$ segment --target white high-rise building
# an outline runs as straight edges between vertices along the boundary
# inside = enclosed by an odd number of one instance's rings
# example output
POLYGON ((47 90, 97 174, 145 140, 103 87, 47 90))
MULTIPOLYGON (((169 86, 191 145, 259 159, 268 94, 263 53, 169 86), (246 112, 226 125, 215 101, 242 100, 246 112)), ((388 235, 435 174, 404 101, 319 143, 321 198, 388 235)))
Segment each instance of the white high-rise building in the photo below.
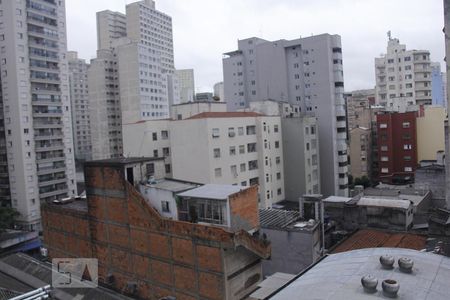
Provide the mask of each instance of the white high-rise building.
POLYGON ((71 107, 69 93, 66 32, 65 1, 16 0, 16 1, 0 1, 0 61, 2 105, 2 116, 4 120, 6 157, 2 156, 2 175, 8 172, 11 204, 20 214, 18 220, 27 229, 40 229, 40 203, 75 195, 76 191, 73 141, 72 136, 71 107))
POLYGON ((84 59, 79 59, 76 51, 69 51, 67 54, 69 69, 69 79, 70 95, 72 114, 72 123, 75 153, 75 158, 79 160, 92 160, 92 149, 90 123, 89 110, 88 83, 88 76, 87 71, 89 66, 84 59))
POLYGON ((405 44, 400 44, 399 39, 395 38, 391 38, 389 32, 389 37, 387 49, 387 53, 381 57, 375 58, 376 90, 376 103, 384 106, 388 109, 396 111, 405 111, 408 106, 426 104, 424 105, 432 104, 431 70, 430 61, 430 52, 427 50, 406 50, 405 44))
POLYGON ((257 38, 250 38, 238 41, 238 50, 226 53, 223 61, 224 83, 224 95, 229 110, 236 110, 248 107, 250 102, 264 100, 271 100, 287 102, 300 107, 300 113, 316 115, 319 133, 320 155, 321 192, 326 196, 331 195, 348 196, 348 177, 346 131, 346 118, 345 101, 343 97, 344 87, 342 55, 340 36, 336 35, 323 34, 289 41, 284 39, 272 42, 257 38))
POLYGON ((219 82, 214 85, 214 96, 219 98, 219 101, 223 102, 225 101, 224 90, 224 84, 223 82, 219 82))
POLYGON ((99 44, 107 48, 99 49, 97 59, 92 60, 89 72, 89 95, 92 107, 97 109, 91 109, 91 119, 93 155, 94 159, 114 157, 122 155, 122 140, 121 123, 131 123, 143 120, 153 120, 169 118, 169 105, 179 101, 178 79, 174 72, 172 29, 172 22, 170 17, 156 10, 154 1, 144 0, 126 5, 126 16, 108 11, 98 13, 96 17, 109 20, 109 24, 101 20, 97 21, 98 26, 99 44))
POLYGON ((179 81, 180 93, 180 103, 186 103, 195 101, 195 89, 194 70, 192 69, 181 69, 174 71, 177 75, 179 81))
POLYGON ((116 39, 126 36, 127 31, 126 30, 126 18, 125 14, 119 12, 115 12, 108 10, 104 10, 106 11, 97 12, 96 16, 97 22, 97 49, 108 49, 112 47, 112 42, 116 39))

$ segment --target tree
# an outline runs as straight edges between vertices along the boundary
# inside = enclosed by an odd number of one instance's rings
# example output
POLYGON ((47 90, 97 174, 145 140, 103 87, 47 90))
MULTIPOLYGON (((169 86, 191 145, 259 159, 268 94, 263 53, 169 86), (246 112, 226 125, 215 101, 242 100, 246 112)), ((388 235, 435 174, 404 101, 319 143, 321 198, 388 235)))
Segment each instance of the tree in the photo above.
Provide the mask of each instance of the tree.
POLYGON ((6 231, 4 230, 13 228, 14 222, 16 217, 20 215, 16 210, 10 207, 0 207, 0 233, 6 231))

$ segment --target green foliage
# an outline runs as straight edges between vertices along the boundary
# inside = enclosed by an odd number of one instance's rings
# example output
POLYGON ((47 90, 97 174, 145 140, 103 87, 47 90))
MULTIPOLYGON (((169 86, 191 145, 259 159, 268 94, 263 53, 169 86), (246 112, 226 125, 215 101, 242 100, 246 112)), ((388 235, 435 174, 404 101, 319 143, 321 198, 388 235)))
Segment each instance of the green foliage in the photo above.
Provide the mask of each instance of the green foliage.
POLYGON ((0 232, 3 232, 7 229, 12 229, 14 224, 15 218, 20 215, 19 214, 16 210, 10 207, 0 207, 0 232))
POLYGON ((371 184, 370 180, 367 176, 363 176, 360 178, 355 178, 354 183, 354 185, 361 185, 365 187, 363 188, 368 188, 371 184))

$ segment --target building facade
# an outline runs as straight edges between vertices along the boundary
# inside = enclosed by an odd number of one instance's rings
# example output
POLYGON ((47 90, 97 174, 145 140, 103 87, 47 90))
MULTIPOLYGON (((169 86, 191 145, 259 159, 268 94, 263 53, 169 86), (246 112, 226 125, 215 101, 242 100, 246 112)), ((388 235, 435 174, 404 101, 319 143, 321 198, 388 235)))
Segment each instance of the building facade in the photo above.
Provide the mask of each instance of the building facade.
POLYGON ((441 106, 427 106, 422 109, 417 117, 417 163, 424 161, 431 161, 436 160, 437 153, 445 150, 445 130, 444 126, 447 116, 447 112, 445 108, 441 106))
MULTIPOLYGON (((3 1, 0 5, 1 15, 0 43, 2 111, 4 121, 5 141, 3 161, 3 171, 8 171, 11 200, 9 204, 19 212, 18 222, 28 229, 36 230, 40 228, 40 203, 76 195, 74 153, 72 137, 71 107, 69 98, 68 65, 66 54, 67 49, 66 34, 65 1, 3 1), (7 159, 8 168, 6 169, 5 159, 7 159)), ((4 175, 3 184, 7 183, 4 175)))
POLYGON ((384 183, 403 183, 412 182, 414 178, 414 173, 417 166, 417 137, 416 112, 396 113, 383 113, 377 114, 377 138, 378 152, 379 174, 379 180, 384 183))
POLYGON ((112 42, 116 39, 126 36, 126 18, 125 14, 119 12, 115 12, 108 10, 96 12, 97 30, 97 49, 108 49, 112 47, 112 42))
POLYGON ((180 103, 182 103, 193 102, 195 98, 195 87, 194 70, 192 69, 178 69, 174 72, 177 76, 179 81, 180 97, 180 103))
POLYGON ((300 112, 317 116, 320 141, 321 173, 321 183, 322 193, 326 195, 336 194, 346 196, 348 192, 347 138, 345 101, 343 97, 344 87, 341 40, 339 35, 324 34, 290 41, 282 40, 271 42, 258 38, 250 38, 238 41, 238 50, 226 53, 223 60, 224 82, 224 94, 229 110, 235 110, 248 107, 250 102, 270 99, 280 101, 287 102, 300 108, 300 112))
POLYGON ((445 90, 446 82, 446 77, 445 73, 441 72, 441 68, 440 63, 436 62, 438 63, 431 63, 431 74, 432 96, 432 104, 435 105, 446 107, 446 88, 445 90))
POLYGON ((372 155, 371 148, 372 150, 372 135, 371 129, 364 127, 356 127, 349 130, 349 145, 350 167, 350 174, 355 178, 360 178, 364 176, 371 177, 372 155))
POLYGON ((382 57, 375 58, 376 96, 376 103, 385 106, 387 109, 395 111, 405 111, 407 106, 424 104, 425 105, 432 104, 431 68, 430 63, 430 52, 427 50, 406 50, 406 46, 400 43, 399 39, 389 37, 387 51, 382 57))
POLYGON ((369 89, 367 90, 359 90, 350 92, 345 94, 346 105, 347 111, 347 126, 349 131, 355 128, 360 127, 372 128, 372 124, 375 118, 374 111, 378 110, 375 104, 375 89, 369 89))
POLYGON ((75 159, 84 161, 92 159, 92 148, 90 122, 88 86, 88 79, 87 70, 89 66, 84 59, 79 59, 77 53, 78 52, 70 51, 67 53, 69 69, 69 81, 72 116, 72 124, 75 153, 75 159))
POLYGON ((215 84, 214 85, 214 96, 217 97, 218 97, 218 101, 225 102, 226 102, 224 94, 224 84, 223 82, 219 82, 215 84))

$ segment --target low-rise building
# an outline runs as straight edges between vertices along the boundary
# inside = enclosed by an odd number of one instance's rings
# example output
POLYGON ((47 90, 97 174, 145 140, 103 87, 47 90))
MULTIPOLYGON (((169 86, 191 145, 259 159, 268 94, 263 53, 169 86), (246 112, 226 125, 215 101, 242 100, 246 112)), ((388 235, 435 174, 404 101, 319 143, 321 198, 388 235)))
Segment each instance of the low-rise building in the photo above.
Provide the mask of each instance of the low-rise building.
MULTIPOLYGON (((136 188, 147 179, 148 164, 154 163, 156 159, 136 158, 118 158, 99 161, 92 161, 85 164, 85 173, 87 192, 87 199, 48 204, 43 209, 43 238, 50 258, 61 257, 90 257, 98 259, 98 278, 100 284, 133 297, 157 299, 171 296, 180 299, 194 298, 211 299, 242 299, 254 290, 262 277, 261 260, 270 257, 270 243, 252 235, 243 228, 218 226, 211 222, 198 224, 163 218, 136 188)), ((226 213, 230 218, 250 222, 255 229, 259 227, 257 207, 258 206, 257 187, 249 187, 236 192, 230 199, 245 205, 227 209, 226 213), (256 209, 247 211, 248 205, 256 209)))

